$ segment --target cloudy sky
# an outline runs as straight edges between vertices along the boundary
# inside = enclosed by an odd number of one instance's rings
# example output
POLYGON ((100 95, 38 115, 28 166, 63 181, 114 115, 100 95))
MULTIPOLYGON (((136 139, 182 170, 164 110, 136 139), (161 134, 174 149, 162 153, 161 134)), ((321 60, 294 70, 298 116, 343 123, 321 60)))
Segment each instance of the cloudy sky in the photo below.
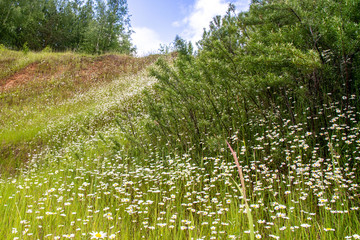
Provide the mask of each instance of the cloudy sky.
POLYGON ((161 44, 168 44, 174 40, 176 35, 178 35, 185 39, 194 42, 200 40, 203 32, 203 28, 208 28, 210 22, 215 15, 224 15, 230 2, 235 4, 238 11, 243 11, 248 9, 251 0, 128 0, 128 7, 131 18, 131 23, 132 27, 135 32, 132 36, 133 42, 137 47, 138 56, 156 52, 159 48, 161 44))

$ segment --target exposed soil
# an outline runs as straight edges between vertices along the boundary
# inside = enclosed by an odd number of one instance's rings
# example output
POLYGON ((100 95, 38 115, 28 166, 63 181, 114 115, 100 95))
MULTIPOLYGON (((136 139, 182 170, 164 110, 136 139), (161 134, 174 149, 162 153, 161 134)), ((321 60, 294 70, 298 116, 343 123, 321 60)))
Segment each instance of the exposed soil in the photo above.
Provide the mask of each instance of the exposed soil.
MULTIPOLYGON (((69 98, 79 93, 83 93, 104 83, 112 81, 122 76, 135 74, 157 60, 159 56, 151 56, 140 58, 122 55, 82 56, 72 54, 66 55, 60 55, 54 54, 37 61, 33 62, 11 74, 4 77, 0 77, 0 110, 12 108, 13 105, 19 105, 15 108, 21 111, 22 107, 27 108, 31 108, 31 104, 35 98, 36 103, 45 108, 48 104, 52 105, 69 98)), ((40 138, 32 141, 22 140, 12 143, 0 138, 0 159, 6 159, 6 161, 0 161, 0 174, 4 168, 6 172, 16 172, 16 166, 28 160, 28 151, 36 146, 40 148, 43 146, 40 138)), ((0 61, 0 71, 9 72, 10 68, 16 66, 18 59, 10 57, 0 61)), ((5 124, 0 118, 0 126, 5 124)))
POLYGON ((0 91, 7 91, 17 87, 26 85, 32 82, 43 82, 45 83, 51 79, 58 79, 67 76, 76 83, 84 84, 112 80, 113 78, 125 73, 135 73, 154 61, 155 58, 135 58, 127 56, 115 55, 105 55, 94 58, 88 57, 82 57, 78 59, 68 60, 66 61, 58 59, 52 61, 48 60, 39 63, 39 62, 32 63, 8 77, 0 79, 0 91))
POLYGON ((36 73, 37 63, 32 63, 23 69, 17 72, 13 75, 7 78, 2 80, 0 83, 0 88, 1 90, 5 90, 16 86, 24 83, 30 81, 35 78, 37 74, 36 73))

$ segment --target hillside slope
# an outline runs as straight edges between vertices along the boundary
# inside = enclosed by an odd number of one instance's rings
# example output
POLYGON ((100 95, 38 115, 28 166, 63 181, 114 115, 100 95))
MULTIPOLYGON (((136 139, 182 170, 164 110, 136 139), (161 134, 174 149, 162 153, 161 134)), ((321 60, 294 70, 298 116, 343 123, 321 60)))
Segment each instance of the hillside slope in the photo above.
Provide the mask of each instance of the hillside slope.
MULTIPOLYGON (((66 132, 69 126, 65 126, 70 118, 81 118, 93 112, 95 108, 106 105, 110 100, 102 96, 94 96, 99 93, 107 95, 111 94, 118 95, 128 91, 128 88, 136 86, 144 86, 144 82, 136 84, 134 80, 138 74, 143 74, 143 70, 158 58, 154 56, 138 58, 122 55, 87 56, 70 53, 24 53, 2 49, 0 56, 0 158, 0 164, 6 173, 26 162, 34 149, 42 149, 52 137, 45 133, 61 125, 61 131, 66 132)), ((98 120, 98 127, 110 121, 98 120)), ((147 78, 137 78, 146 82, 147 78)))
MULTIPOLYGON (((339 144, 354 145, 356 159, 360 150, 359 127, 348 128, 349 138, 342 134, 347 128, 342 122, 343 116, 335 103, 324 109, 333 123, 325 132, 337 127, 337 134, 327 138, 326 145, 330 147, 331 155, 326 160, 319 155, 320 145, 311 146, 311 139, 304 123, 293 125, 289 119, 283 126, 265 121, 248 121, 246 127, 255 131, 256 145, 247 144, 247 139, 242 138, 239 131, 228 140, 237 152, 242 171, 239 179, 231 153, 222 147, 226 142, 214 142, 215 156, 205 151, 200 156, 195 153, 195 144, 184 134, 176 136, 185 140, 191 147, 185 151, 165 142, 159 137, 170 138, 163 130, 172 131, 184 120, 170 115, 156 115, 159 119, 167 121, 176 120, 178 125, 165 124, 150 117, 148 106, 171 112, 175 104, 183 104, 172 100, 167 107, 159 98, 160 80, 149 76, 148 67, 158 56, 137 59, 125 56, 111 55, 96 57, 76 55, 69 53, 31 53, 27 55, 17 52, 6 51, 0 54, 2 60, 0 132, 2 175, 0 179, 0 232, 1 239, 204 239, 319 239, 323 240, 348 239, 359 239, 359 188, 356 172, 349 167, 340 168, 339 144), (155 125, 161 128, 159 132, 149 131, 155 125), (276 159, 282 160, 278 165, 276 159)), ((167 91, 170 96, 175 91, 167 91)))

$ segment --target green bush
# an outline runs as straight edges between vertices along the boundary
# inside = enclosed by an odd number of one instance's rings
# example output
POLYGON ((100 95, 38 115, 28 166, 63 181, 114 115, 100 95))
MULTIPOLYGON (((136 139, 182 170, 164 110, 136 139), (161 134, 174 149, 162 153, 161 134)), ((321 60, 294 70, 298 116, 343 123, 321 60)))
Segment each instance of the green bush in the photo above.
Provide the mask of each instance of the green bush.
MULTIPOLYGON (((160 59, 151 74, 159 80, 152 94, 148 94, 147 104, 150 117, 154 120, 148 124, 149 135, 157 138, 160 145, 168 144, 186 150, 196 148, 198 152, 212 152, 216 144, 220 149, 226 140, 239 139, 245 141, 234 141, 239 147, 256 142, 253 134, 264 131, 261 122, 282 126, 287 123, 294 125, 307 122, 306 130, 315 136, 328 124, 323 105, 339 102, 345 112, 349 106, 350 96, 356 94, 359 81, 353 62, 358 61, 360 43, 353 38, 357 20, 351 17, 356 4, 352 1, 347 1, 346 7, 339 11, 337 2, 323 2, 318 6, 313 6, 312 1, 304 1, 302 5, 295 1, 254 1, 248 12, 236 14, 232 5, 224 17, 216 16, 210 26, 210 30, 205 32, 202 39, 198 44, 199 49, 194 55, 192 45, 179 38, 175 39, 175 48, 179 56, 171 63, 160 59), (249 122, 259 122, 258 127, 248 128, 249 122), (344 30, 338 30, 341 25, 344 30), (344 43, 341 39, 348 39, 344 43)), ((314 144, 322 142, 321 137, 314 137, 314 144)), ((287 132, 283 129, 282 134, 286 136, 287 132)))
POLYGON ((27 55, 28 54, 30 49, 29 50, 28 44, 26 41, 23 45, 22 50, 25 55, 27 55))

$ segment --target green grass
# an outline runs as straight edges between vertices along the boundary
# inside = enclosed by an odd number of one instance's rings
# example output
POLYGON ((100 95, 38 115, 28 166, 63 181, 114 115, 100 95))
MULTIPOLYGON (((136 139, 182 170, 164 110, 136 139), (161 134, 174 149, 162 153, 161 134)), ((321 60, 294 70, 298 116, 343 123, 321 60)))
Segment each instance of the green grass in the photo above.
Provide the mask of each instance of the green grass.
POLYGON ((92 56, 76 55, 72 53, 24 53, 6 50, 2 50, 1 61, 9 64, 1 66, 2 73, 9 72, 0 76, 0 88, 4 86, 19 74, 27 75, 13 85, 13 87, 0 89, 0 143, 4 146, 0 150, 1 166, 6 169, 11 169, 26 161, 28 152, 32 149, 50 140, 45 133, 50 129, 61 125, 62 131, 66 131, 71 121, 76 121, 75 119, 87 118, 89 114, 97 114, 98 124, 105 124, 104 118, 118 107, 114 103, 103 110, 101 104, 110 104, 109 97, 122 96, 132 83, 127 79, 139 72, 157 58, 155 56, 138 59, 126 56, 116 55, 108 55, 96 57, 92 56), (35 70, 27 71, 27 67, 31 64, 36 64, 35 70), (18 154, 12 154, 7 149, 17 150, 18 154), (97 101, 107 98, 105 102, 97 101), (109 111, 104 115, 102 111, 109 111))
MULTIPOLYGON (((279 126, 264 122, 249 121, 247 129, 256 128, 258 132, 256 146, 247 146, 234 135, 231 139, 230 145, 235 146, 244 176, 247 200, 246 204, 239 188, 233 181, 240 185, 234 161, 225 143, 219 145, 216 156, 200 156, 194 160, 192 151, 184 152, 164 146, 162 150, 146 136, 144 129, 149 120, 142 102, 144 88, 151 86, 155 79, 148 77, 147 70, 143 69, 114 77, 86 87, 86 91, 68 92, 69 88, 50 88, 40 94, 33 94, 39 89, 28 86, 1 93, 2 99, 14 98, 3 103, 0 136, 3 156, 7 154, 8 165, 18 169, 15 173, 3 172, 0 187, 0 236, 4 239, 90 239, 93 234, 102 232, 116 239, 250 239, 247 205, 250 209, 254 225, 255 238, 270 239, 343 239, 347 236, 355 239, 360 232, 359 221, 359 189, 356 183, 357 177, 352 169, 341 168, 337 162, 350 157, 337 154, 350 145, 355 151, 353 157, 357 157, 360 149, 359 128, 351 128, 347 133, 352 138, 343 139, 345 128, 337 128, 337 136, 328 136, 327 144, 335 143, 329 159, 320 158, 318 145, 311 149, 306 145, 310 140, 302 126, 279 126), (24 150, 27 161, 23 164, 15 159, 16 149, 24 150), (51 102, 46 96, 50 94, 60 96, 61 101, 51 102), (288 131, 286 139, 280 139, 279 131, 288 131), (280 157, 284 159, 275 169, 273 162, 280 157), (283 142, 291 144, 289 149, 283 148, 283 142), (29 94, 23 102, 18 100, 29 94)), ((329 128, 344 125, 343 118, 337 117, 329 128)), ((337 109, 336 105, 327 107, 330 115, 330 109, 337 109)), ((69 85, 76 89, 79 85, 74 83, 69 85)), ((63 56, 52 54, 54 58, 63 56)), ((81 57, 73 54, 74 59, 81 57)), ((62 77, 59 82, 66 81, 62 77)))

